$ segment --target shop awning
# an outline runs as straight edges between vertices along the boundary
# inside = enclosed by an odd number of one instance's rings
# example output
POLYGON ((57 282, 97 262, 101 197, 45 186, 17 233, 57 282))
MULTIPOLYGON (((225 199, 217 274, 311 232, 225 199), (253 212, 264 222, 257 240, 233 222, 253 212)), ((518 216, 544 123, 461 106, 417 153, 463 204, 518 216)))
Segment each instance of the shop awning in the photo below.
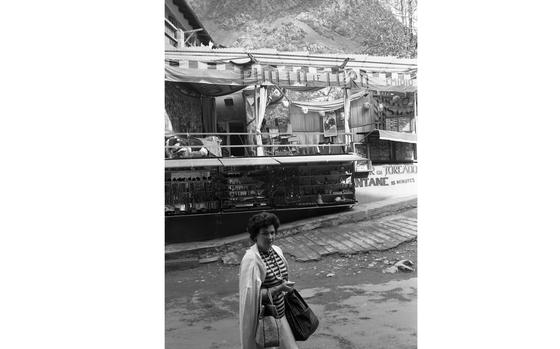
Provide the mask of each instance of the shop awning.
POLYGON ((305 156, 296 156, 276 157, 273 158, 282 164, 295 164, 299 163, 320 162, 345 162, 354 161, 367 160, 368 159, 352 154, 341 154, 337 155, 327 155, 305 156))
POLYGON ((358 88, 381 91, 406 92, 416 92, 416 60, 402 59, 386 57, 374 57, 366 55, 338 54, 325 55, 319 54, 280 52, 274 51, 268 52, 256 50, 241 51, 233 49, 202 50, 197 48, 166 51, 166 81, 181 82, 197 85, 211 84, 227 86, 275 85, 286 88, 306 88, 336 86, 358 88))
POLYGON ((369 138, 392 141, 408 143, 412 143, 417 144, 417 137, 415 133, 401 132, 382 130, 374 130, 367 132, 358 132, 358 134, 365 134, 369 138))
POLYGON ((200 167, 210 167, 223 166, 219 159, 215 158, 199 158, 195 159, 173 159, 165 160, 165 167, 167 168, 200 167))
POLYGON ((225 71, 220 71, 209 69, 198 69, 182 68, 165 65, 166 81, 178 83, 189 90, 198 95, 209 96, 221 96, 230 94, 240 90, 246 87, 244 83, 242 73, 238 71, 236 72, 231 70, 225 71))
POLYGON ((249 166, 270 165, 279 165, 278 161, 271 157, 246 157, 244 158, 221 158, 220 160, 223 166, 249 166))

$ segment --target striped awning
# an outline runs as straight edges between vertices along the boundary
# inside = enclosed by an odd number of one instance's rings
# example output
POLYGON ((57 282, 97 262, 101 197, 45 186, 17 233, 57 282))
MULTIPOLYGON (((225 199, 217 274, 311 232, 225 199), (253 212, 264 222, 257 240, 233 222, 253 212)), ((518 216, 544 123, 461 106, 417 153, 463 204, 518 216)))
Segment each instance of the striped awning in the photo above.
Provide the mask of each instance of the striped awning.
POLYGON ((229 52, 222 50, 180 50, 176 51, 166 51, 166 81, 237 86, 266 85, 275 85, 288 88, 340 86, 338 87, 362 88, 377 91, 408 92, 416 92, 416 61, 374 57, 362 55, 338 55, 332 56, 297 53, 275 52, 275 53, 240 51, 229 52))

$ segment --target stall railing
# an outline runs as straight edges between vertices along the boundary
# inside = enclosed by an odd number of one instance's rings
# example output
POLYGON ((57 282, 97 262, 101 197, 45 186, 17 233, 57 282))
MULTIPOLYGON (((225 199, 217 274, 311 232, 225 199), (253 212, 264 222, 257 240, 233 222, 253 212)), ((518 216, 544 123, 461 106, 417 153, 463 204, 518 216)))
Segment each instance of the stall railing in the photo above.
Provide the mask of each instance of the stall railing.
MULTIPOLYGON (((354 133, 337 133, 337 135, 332 137, 325 137, 327 140, 317 143, 301 143, 294 134, 317 135, 325 135, 321 132, 294 131, 290 133, 278 133, 264 132, 260 133, 248 132, 202 132, 174 133, 173 136, 180 138, 187 138, 192 137, 202 139, 209 137, 219 137, 222 142, 224 140, 219 136, 249 136, 241 141, 246 143, 248 137, 259 135, 269 137, 262 137, 268 143, 262 144, 219 144, 220 149, 226 150, 221 155, 227 157, 233 155, 232 149, 245 149, 242 155, 236 155, 240 157, 257 156, 257 149, 264 149, 264 156, 288 155, 286 156, 311 155, 336 154, 346 154, 353 151, 353 146, 355 135, 354 133), (338 142, 338 136, 345 137, 343 136, 350 135, 350 144, 338 142), (287 141, 282 142, 280 137, 289 137, 287 141)), ((173 158, 170 154, 171 150, 181 147, 181 145, 169 145, 165 144, 166 158, 173 158)), ((189 145, 193 148, 200 148, 204 145, 189 145)), ((210 154, 207 157, 217 157, 210 154)))

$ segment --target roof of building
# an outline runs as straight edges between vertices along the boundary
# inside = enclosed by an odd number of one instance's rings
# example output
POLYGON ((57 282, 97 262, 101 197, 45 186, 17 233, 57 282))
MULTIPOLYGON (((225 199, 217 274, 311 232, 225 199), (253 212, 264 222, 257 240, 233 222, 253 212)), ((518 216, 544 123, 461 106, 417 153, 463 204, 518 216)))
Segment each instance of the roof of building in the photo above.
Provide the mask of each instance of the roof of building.
POLYGON ((208 45, 210 41, 214 42, 211 37, 202 24, 202 23, 188 4, 186 0, 173 0, 173 2, 179 9, 179 10, 188 21, 190 25, 191 25, 193 29, 203 29, 197 33, 200 39, 203 44, 208 45))

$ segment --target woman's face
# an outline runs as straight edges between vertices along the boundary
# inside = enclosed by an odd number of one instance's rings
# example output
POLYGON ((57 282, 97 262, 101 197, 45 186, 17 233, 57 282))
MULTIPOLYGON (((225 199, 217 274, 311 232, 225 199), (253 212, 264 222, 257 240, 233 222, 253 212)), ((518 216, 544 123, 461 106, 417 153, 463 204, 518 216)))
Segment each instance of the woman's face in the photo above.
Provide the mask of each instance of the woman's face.
POLYGON ((270 226, 260 228, 259 232, 256 237, 256 241, 259 248, 266 251, 270 249, 274 241, 275 237, 275 230, 274 225, 268 225, 270 226))

